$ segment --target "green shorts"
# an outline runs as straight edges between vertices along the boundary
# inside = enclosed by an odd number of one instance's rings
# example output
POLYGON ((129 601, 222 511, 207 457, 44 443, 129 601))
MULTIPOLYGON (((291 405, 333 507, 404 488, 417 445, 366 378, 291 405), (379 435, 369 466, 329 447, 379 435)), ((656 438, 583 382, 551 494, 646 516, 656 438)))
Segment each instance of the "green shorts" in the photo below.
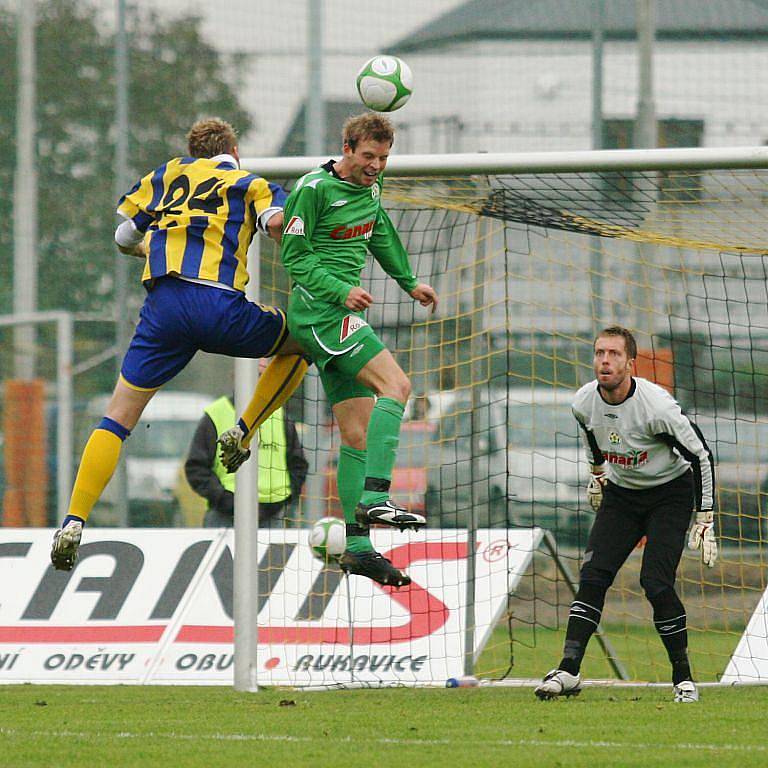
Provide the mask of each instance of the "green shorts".
POLYGON ((294 290, 291 295, 288 312, 288 326, 291 334, 316 364, 325 393, 332 405, 355 397, 374 397, 374 392, 356 380, 356 376, 363 367, 386 347, 366 321, 362 313, 355 313, 342 306, 313 302, 311 312, 298 291, 294 290))

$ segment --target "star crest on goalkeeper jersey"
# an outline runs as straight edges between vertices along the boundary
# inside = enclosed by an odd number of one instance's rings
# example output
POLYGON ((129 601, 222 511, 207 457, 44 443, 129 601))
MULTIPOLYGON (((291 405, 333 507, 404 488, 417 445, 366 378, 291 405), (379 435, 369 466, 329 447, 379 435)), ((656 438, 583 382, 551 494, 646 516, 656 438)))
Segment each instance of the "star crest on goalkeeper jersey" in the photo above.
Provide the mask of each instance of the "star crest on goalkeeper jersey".
POLYGON ((305 232, 304 223, 302 218, 298 216, 293 216, 288 223, 284 231, 284 235, 296 235, 303 236, 305 232))

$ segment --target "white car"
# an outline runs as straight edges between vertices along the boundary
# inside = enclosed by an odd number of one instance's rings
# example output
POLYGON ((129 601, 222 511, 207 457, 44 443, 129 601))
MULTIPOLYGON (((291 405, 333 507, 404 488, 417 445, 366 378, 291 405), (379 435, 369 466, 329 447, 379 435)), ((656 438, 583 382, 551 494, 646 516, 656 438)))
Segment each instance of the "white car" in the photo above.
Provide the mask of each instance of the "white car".
POLYGON ((509 490, 517 501, 556 506, 567 504, 575 509, 578 502, 584 470, 585 453, 580 438, 578 425, 570 408, 576 390, 561 388, 527 387, 510 389, 505 406, 508 470, 510 478, 509 490))
POLYGON ((462 527, 468 524, 470 510, 474 508, 478 527, 537 524, 552 528, 574 526, 588 471, 578 426, 571 412, 571 403, 576 390, 548 387, 511 387, 505 391, 491 391, 475 399, 474 408, 470 393, 466 392, 454 398, 452 411, 442 416, 435 453, 437 466, 430 467, 428 474, 427 512, 430 524, 462 527))

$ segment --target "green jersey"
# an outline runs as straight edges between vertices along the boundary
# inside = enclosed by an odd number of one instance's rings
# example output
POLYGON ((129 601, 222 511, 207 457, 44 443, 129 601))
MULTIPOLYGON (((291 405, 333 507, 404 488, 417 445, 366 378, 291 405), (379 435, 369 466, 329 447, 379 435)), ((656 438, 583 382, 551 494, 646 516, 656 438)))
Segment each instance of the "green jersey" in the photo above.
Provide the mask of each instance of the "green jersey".
POLYGON ((342 180, 333 171, 333 160, 300 178, 288 198, 284 210, 284 227, 281 252, 282 260, 293 281, 314 300, 343 306, 351 288, 360 285, 360 276, 369 251, 383 268, 408 293, 417 285, 408 257, 395 228, 381 204, 382 176, 370 188, 342 180))

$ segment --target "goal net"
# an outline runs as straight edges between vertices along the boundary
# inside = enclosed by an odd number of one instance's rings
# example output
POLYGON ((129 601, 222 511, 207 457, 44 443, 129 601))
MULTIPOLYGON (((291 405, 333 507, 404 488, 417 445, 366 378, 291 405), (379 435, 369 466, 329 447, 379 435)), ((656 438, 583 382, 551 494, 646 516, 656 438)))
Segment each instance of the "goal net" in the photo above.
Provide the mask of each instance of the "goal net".
MULTIPOLYGON (((288 678, 301 685, 409 682, 443 683, 457 672, 491 680, 540 678, 561 656, 568 607, 593 515, 584 495, 588 467, 569 405, 575 389, 592 378, 592 341, 599 328, 615 323, 631 328, 640 346, 636 372, 668 389, 700 427, 716 457, 716 525, 722 553, 715 569, 704 570, 693 553, 684 553, 676 584, 687 610, 692 664, 697 680, 768 682, 768 650, 764 628, 742 639, 764 596, 768 473, 768 154, 763 150, 654 151, 471 157, 459 158, 393 157, 386 177, 385 204, 404 241, 419 279, 434 286, 441 297, 438 313, 428 315, 373 264, 364 274, 364 285, 376 299, 367 318, 411 378, 413 393, 403 428, 392 495, 427 515, 428 531, 416 534, 375 533, 378 548, 409 568, 416 584, 397 593, 342 574, 311 556, 306 533, 316 518, 341 514, 335 491, 335 461, 340 439, 313 371, 290 406, 312 464, 295 526, 260 543, 258 584, 270 594, 259 601, 260 653, 270 654, 279 638, 291 645, 288 678)), ((669 682, 669 665, 639 583, 642 542, 609 590, 600 637, 591 642, 583 669, 586 678, 669 682)), ((275 248, 261 246, 260 300, 285 305, 288 281, 275 248)), ((245 166, 273 179, 311 168, 309 159, 246 161, 245 166)), ((262 659, 256 663, 261 683, 275 681, 262 659)))

